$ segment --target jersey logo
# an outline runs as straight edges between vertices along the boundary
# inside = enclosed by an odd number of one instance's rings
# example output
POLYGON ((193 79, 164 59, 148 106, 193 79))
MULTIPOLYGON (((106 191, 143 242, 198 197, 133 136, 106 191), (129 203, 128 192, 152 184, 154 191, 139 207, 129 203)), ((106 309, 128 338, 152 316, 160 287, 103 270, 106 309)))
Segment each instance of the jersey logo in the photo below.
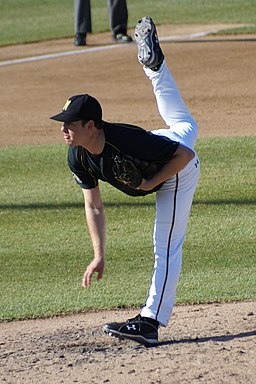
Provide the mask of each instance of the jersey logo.
POLYGON ((72 101, 68 99, 64 105, 63 108, 64 111, 66 111, 69 106, 71 102, 72 101))

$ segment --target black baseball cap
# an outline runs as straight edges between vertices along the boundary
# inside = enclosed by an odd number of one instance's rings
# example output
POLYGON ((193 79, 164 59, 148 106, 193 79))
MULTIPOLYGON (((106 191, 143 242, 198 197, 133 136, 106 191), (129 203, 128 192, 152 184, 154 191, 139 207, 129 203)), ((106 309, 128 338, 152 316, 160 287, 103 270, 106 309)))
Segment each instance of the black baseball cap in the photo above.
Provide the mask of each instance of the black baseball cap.
POLYGON ((61 122, 70 122, 82 120, 92 120, 99 123, 102 119, 102 109, 100 103, 93 97, 87 94, 79 94, 81 95, 76 95, 69 98, 66 102, 61 113, 60 113, 49 118, 61 122))

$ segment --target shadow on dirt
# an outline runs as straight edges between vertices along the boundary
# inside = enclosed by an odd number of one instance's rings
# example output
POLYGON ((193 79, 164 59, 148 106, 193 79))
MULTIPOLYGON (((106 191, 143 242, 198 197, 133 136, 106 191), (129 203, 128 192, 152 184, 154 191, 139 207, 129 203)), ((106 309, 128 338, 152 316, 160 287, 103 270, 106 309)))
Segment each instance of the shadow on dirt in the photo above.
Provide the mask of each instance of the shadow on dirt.
POLYGON ((161 342, 154 346, 156 347, 174 344, 189 343, 203 343, 211 341, 216 342, 227 342, 232 340, 256 336, 256 330, 254 331, 244 332, 232 335, 228 334, 228 335, 213 336, 203 337, 202 338, 198 337, 192 339, 188 338, 189 339, 173 340, 169 340, 161 342))

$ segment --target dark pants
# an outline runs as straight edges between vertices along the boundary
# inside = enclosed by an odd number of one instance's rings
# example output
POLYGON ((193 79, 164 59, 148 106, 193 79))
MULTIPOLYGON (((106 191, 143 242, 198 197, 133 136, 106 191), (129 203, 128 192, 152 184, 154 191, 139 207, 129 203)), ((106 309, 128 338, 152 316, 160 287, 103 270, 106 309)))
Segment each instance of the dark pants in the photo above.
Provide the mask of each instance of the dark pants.
POLYGON ((90 0, 74 0, 74 26, 75 34, 85 34, 89 32, 92 32, 91 15, 91 7, 90 0))
POLYGON ((108 0, 108 6, 110 25, 113 35, 116 34, 121 33, 125 34, 127 33, 128 13, 127 7, 126 0, 108 0))
MULTIPOLYGON (((127 31, 128 15, 126 0, 108 0, 108 9, 110 25, 111 30, 113 35, 120 33, 126 34, 127 31)), ((74 0, 74 24, 75 34, 86 34, 92 32, 91 13, 91 7, 90 0, 74 0)))

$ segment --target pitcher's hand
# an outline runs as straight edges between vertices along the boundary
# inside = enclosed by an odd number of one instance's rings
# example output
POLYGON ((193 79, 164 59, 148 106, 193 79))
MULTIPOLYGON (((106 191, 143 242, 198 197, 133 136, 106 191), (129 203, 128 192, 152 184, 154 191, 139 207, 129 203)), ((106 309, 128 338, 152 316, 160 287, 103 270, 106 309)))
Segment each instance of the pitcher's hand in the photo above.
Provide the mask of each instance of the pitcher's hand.
POLYGON ((98 273, 97 278, 97 280, 100 280, 102 278, 104 270, 104 259, 94 259, 87 267, 85 272, 83 276, 82 282, 82 286, 83 288, 87 288, 90 286, 92 278, 94 273, 98 273))

